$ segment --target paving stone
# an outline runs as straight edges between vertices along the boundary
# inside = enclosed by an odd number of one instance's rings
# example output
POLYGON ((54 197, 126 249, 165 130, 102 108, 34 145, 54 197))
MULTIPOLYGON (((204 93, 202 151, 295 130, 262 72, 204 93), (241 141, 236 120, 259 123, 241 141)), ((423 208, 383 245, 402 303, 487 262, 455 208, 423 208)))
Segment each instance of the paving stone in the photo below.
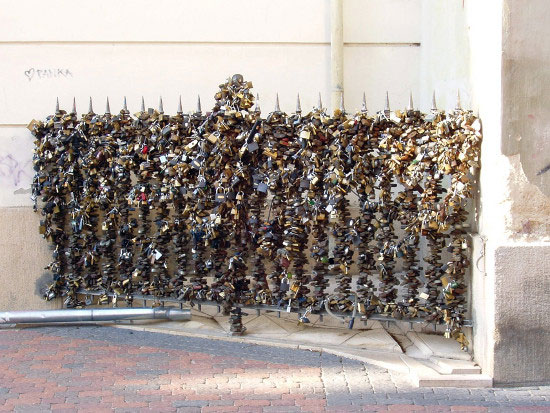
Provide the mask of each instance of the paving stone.
POLYGON ((412 388, 405 373, 399 373, 358 361, 328 354, 294 349, 284 349, 250 344, 171 335, 106 327, 88 326, 80 328, 54 327, 7 331, 0 335, 0 344, 5 350, 0 351, 0 407, 14 411, 32 406, 35 411, 64 409, 68 411, 102 406, 112 411, 179 411, 200 412, 232 410, 277 412, 308 411, 366 411, 386 408, 397 411, 412 411, 411 406, 426 406, 428 411, 445 411, 457 406, 464 411, 481 407, 494 411, 511 411, 515 408, 550 407, 550 386, 478 389, 433 388, 412 388))
POLYGON ((265 413, 289 413, 300 412, 302 411, 301 407, 295 406, 266 406, 261 409, 265 413))
POLYGON ((172 403, 173 406, 177 408, 186 407, 203 407, 208 405, 209 403, 208 401, 200 400, 183 400, 181 401, 176 401, 172 403))

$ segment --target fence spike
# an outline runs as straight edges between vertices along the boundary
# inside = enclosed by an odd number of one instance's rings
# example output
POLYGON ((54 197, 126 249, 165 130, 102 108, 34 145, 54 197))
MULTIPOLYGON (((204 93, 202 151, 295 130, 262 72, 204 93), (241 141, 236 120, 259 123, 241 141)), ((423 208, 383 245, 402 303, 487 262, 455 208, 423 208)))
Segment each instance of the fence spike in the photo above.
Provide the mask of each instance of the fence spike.
POLYGON ((177 114, 182 114, 183 112, 182 107, 181 96, 180 94, 179 98, 177 110, 177 114))
POLYGON ((145 112, 145 107, 144 98, 142 95, 141 104, 141 112, 145 112))
POLYGON ((436 100, 435 90, 433 91, 432 102, 432 106, 431 111, 435 112, 439 109, 437 109, 436 100))
POLYGON ((128 112, 127 105, 127 101, 126 96, 124 96, 123 103, 123 110, 124 112, 128 112))
POLYGON ((74 114, 78 113, 76 111, 76 101, 74 96, 73 99, 73 104, 71 113, 74 114))
POLYGON ((318 101, 317 109, 320 111, 322 111, 323 107, 322 105, 321 92, 319 92, 318 101))
POLYGON ((275 105, 274 112, 278 112, 282 111, 280 109, 278 93, 276 95, 276 100, 275 105))
POLYGON ((414 107, 413 100, 412 92, 410 92, 408 108, 407 107, 408 111, 414 111, 414 107))
POLYGON ((163 107, 163 103, 162 96, 160 96, 159 99, 159 113, 162 114, 164 113, 163 107))
POLYGON ((89 101, 89 108, 88 113, 92 114, 94 113, 92 103, 92 99, 90 96, 89 101))
POLYGON ((389 116, 390 112, 389 97, 388 91, 386 91, 386 98, 384 112, 386 116, 389 116))
POLYGON ((457 89, 457 99, 456 106, 455 110, 459 111, 462 110, 461 102, 460 91, 461 90, 457 89))
POLYGON ((57 96, 56 101, 56 103, 55 114, 59 114, 60 112, 59 104, 59 100, 57 96))
POLYGON ((256 113, 260 113, 261 112, 259 100, 259 94, 257 94, 256 97, 255 107, 255 111, 256 113))
POLYGON ((297 95, 296 112, 298 114, 300 114, 302 112, 301 107, 301 105, 299 93, 297 95))
POLYGON ((197 102, 197 113, 202 113, 201 104, 200 95, 198 95, 197 102))
POLYGON ((107 97, 106 101, 106 105, 105 114, 109 114, 109 115, 111 114, 110 109, 109 98, 107 97))
POLYGON ((367 112, 366 95, 365 92, 363 92, 363 96, 362 103, 361 111, 364 113, 368 113, 367 112))

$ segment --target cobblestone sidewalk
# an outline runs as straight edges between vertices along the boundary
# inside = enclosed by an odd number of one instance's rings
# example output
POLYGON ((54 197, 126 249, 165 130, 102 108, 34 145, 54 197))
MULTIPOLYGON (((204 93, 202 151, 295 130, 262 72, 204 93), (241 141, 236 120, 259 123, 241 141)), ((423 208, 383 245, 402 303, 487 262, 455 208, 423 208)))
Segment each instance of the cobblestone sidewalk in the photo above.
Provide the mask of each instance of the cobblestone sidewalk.
POLYGON ((385 411, 406 412, 517 412, 550 412, 550 386, 514 388, 477 389, 413 388, 405 376, 374 366, 321 353, 152 333, 106 327, 86 326, 82 327, 49 327, 15 330, 0 330, 0 411, 51 411, 130 412, 143 411, 166 412, 323 412, 385 411))

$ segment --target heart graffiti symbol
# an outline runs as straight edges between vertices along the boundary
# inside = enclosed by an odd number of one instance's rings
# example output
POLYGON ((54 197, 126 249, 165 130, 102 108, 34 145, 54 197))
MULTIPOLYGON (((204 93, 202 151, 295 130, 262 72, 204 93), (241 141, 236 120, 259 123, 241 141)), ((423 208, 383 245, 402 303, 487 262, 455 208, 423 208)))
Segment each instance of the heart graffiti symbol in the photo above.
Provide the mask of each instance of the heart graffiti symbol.
POLYGON ((24 72, 25 76, 27 76, 29 81, 31 81, 35 73, 35 69, 34 68, 30 68, 32 69, 27 70, 24 72))

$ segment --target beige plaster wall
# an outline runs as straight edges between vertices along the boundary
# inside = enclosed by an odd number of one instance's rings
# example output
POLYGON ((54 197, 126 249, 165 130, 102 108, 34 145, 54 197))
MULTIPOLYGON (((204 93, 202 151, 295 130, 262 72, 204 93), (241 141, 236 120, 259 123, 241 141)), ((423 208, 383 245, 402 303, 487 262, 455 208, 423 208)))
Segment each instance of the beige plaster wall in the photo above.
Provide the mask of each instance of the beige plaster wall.
POLYGON ((509 205, 505 200, 504 190, 509 168, 505 157, 500 154, 498 149, 501 138, 501 29, 502 25, 501 12, 502 3, 498 1, 469 1, 466 5, 466 23, 468 27, 469 53, 469 75, 472 87, 472 107, 482 119, 483 133, 479 190, 476 214, 478 219, 478 234, 473 238, 472 263, 471 269, 472 279, 472 316, 474 324, 474 357, 486 374, 493 375, 494 371, 495 286, 494 256, 490 251, 503 240, 503 221, 509 214, 509 205))
POLYGON ((509 155, 519 154, 522 168, 529 182, 539 187, 544 194, 550 195, 550 173, 541 171, 550 164, 550 155, 548 148, 550 141, 550 48, 547 43, 550 33, 550 8, 546 0, 532 0, 526 3, 520 0, 506 0, 504 4, 503 49, 503 98, 506 103, 503 112, 503 130, 502 149, 504 154, 509 155))
POLYGON ((501 144, 500 86, 501 59, 501 2, 480 0, 452 1, 425 0, 422 4, 422 19, 432 23, 422 31, 421 63, 421 104, 431 105, 432 93, 435 89, 438 108, 452 110, 456 105, 459 90, 462 106, 471 109, 481 117, 483 126, 482 165, 480 176, 480 190, 475 208, 477 232, 470 241, 472 256, 470 275, 471 317, 473 321, 473 351, 475 359, 487 374, 493 374, 494 290, 494 272, 492 259, 479 258, 487 253, 489 246, 485 244, 489 227, 492 235, 488 241, 493 242, 501 237, 495 234, 502 226, 502 220, 508 215, 509 205, 505 202, 502 193, 508 175, 493 172, 502 170, 498 165, 507 163, 506 158, 493 149, 501 144))
MULTIPOLYGON (((144 96, 147 105, 156 105, 161 94, 167 111, 175 111, 178 96, 182 95, 184 110, 193 110, 199 93, 205 108, 211 107, 217 86, 236 71, 254 83, 265 111, 272 108, 278 91, 282 110, 291 111, 295 108, 296 94, 300 93, 304 110, 314 107, 319 91, 328 105, 330 89, 329 64, 330 55, 329 0, 231 1, 203 0, 199 2, 170 0, 155 2, 140 0, 129 3, 98 0, 85 5, 65 0, 46 2, 31 0, 23 3, 7 2, 0 17, 0 75, 3 80, 3 92, 0 96, 0 124, 25 124, 33 117, 41 118, 50 113, 58 96, 63 107, 69 107, 75 95, 80 109, 87 109, 88 96, 92 96, 98 109, 103 110, 106 95, 110 97, 114 108, 120 108, 123 96, 127 95, 130 110, 138 110, 140 96, 144 96), (57 68, 66 74, 58 75, 57 68), (64 24, 51 24, 61 20, 64 24)), ((346 107, 350 110, 360 109, 363 90, 372 109, 383 109, 386 89, 390 92, 392 107, 405 109, 410 91, 419 96, 420 0, 345 0, 344 19, 346 107)))
POLYGON ((421 61, 420 94, 418 102, 422 108, 431 108, 433 91, 435 93, 438 108, 445 110, 453 110, 456 105, 458 91, 460 91, 461 100, 465 109, 472 106, 469 68, 470 56, 467 17, 469 2, 455 1, 423 0, 421 10, 422 22, 430 22, 422 25, 420 57, 421 61))

